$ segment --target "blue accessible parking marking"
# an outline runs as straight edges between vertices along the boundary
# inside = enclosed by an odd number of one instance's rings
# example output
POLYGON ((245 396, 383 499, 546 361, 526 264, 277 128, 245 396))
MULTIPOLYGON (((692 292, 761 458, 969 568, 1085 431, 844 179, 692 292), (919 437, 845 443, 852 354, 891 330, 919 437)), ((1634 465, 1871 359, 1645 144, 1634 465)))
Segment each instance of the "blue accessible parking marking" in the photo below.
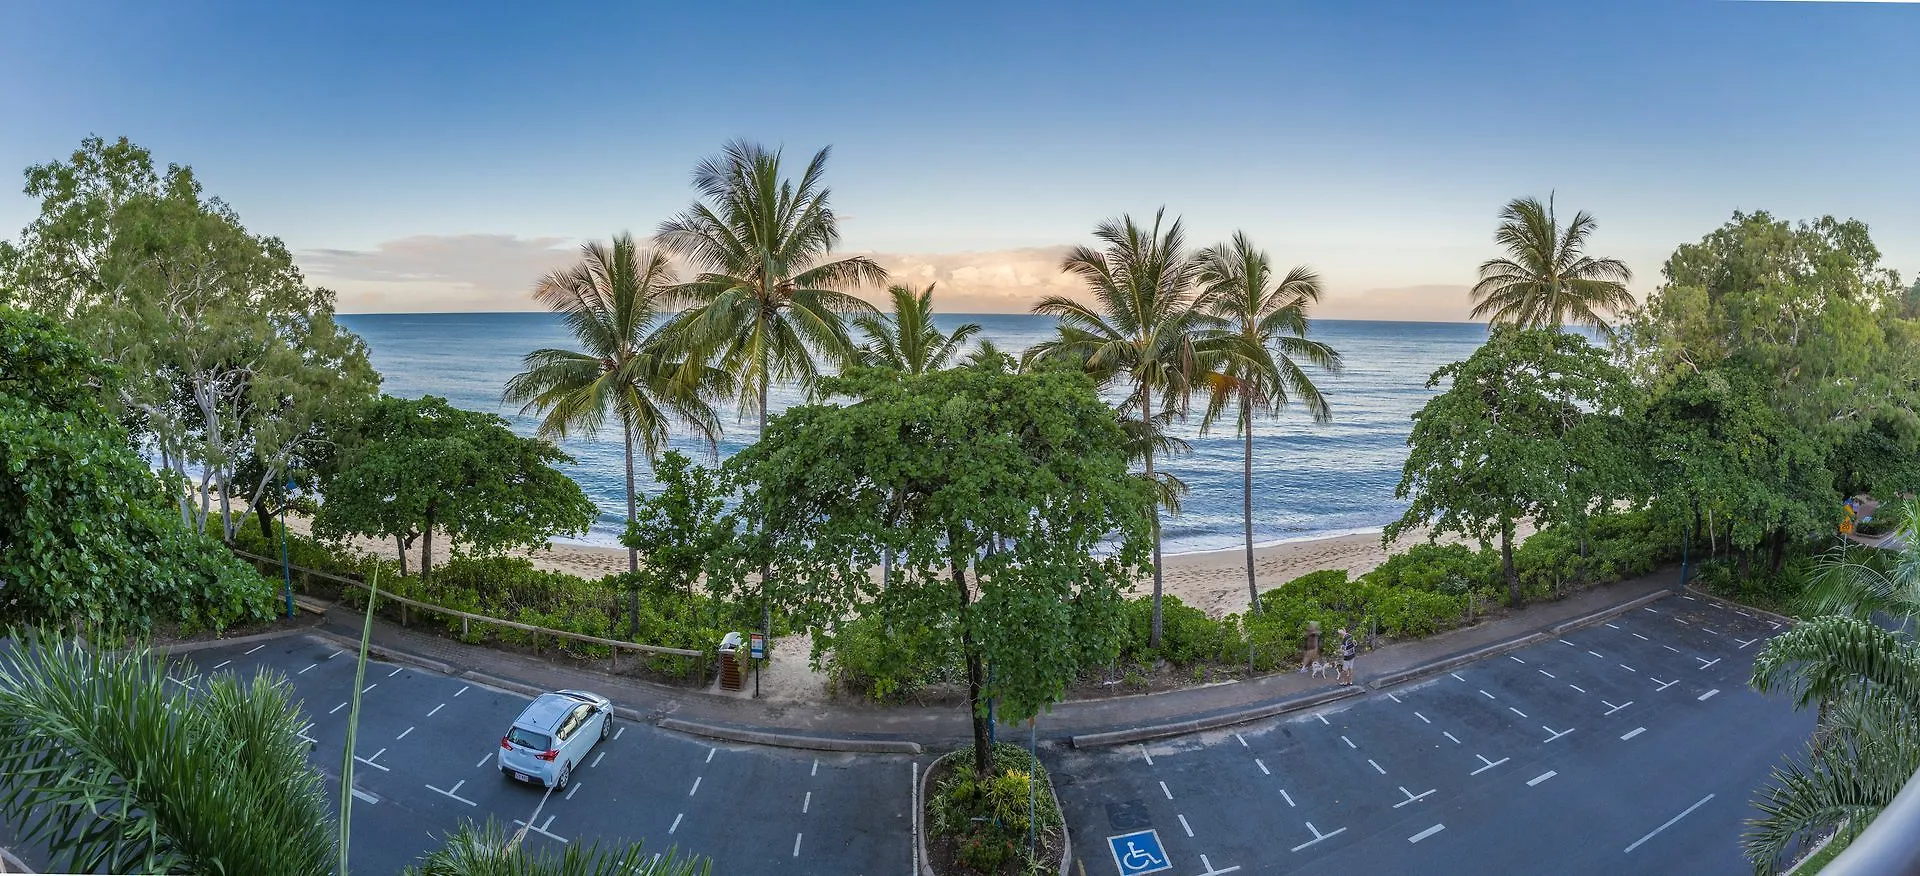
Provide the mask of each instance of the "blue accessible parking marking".
POLYGON ((1160 843, 1156 830, 1149 829, 1131 833, 1108 837, 1108 842, 1120 876, 1137 876, 1169 870, 1172 866, 1160 843))

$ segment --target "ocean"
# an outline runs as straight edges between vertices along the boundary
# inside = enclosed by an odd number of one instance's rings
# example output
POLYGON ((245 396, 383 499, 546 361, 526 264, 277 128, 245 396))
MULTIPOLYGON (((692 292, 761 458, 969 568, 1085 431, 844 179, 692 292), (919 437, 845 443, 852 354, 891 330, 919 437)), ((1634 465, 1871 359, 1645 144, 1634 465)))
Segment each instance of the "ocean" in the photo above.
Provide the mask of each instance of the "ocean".
MULTIPOLYGON (((1439 366, 1468 357, 1486 338, 1486 327, 1476 324, 1322 320, 1313 323, 1312 337, 1330 343, 1345 359, 1343 374, 1315 376, 1332 407, 1332 423, 1316 424, 1298 408, 1256 423, 1254 447, 1254 538, 1261 544, 1374 530, 1398 518, 1406 504, 1392 498, 1406 458, 1411 416, 1434 394, 1424 383, 1439 366)), ((537 420, 502 402, 502 389, 529 351, 546 347, 568 348, 572 341, 558 315, 543 313, 488 313, 480 314, 346 314, 338 320, 366 340, 387 394, 404 397, 442 396, 458 407, 502 415, 522 434, 532 434, 537 420)), ((1168 553, 1228 549, 1242 544, 1241 489, 1243 444, 1229 420, 1202 436, 1197 413, 1176 431, 1191 444, 1192 453, 1155 462, 1189 485, 1179 514, 1164 517, 1163 532, 1168 553)), ((615 545, 624 524, 624 469, 617 425, 595 438, 573 437, 560 444, 577 462, 563 468, 597 504, 601 515, 580 543, 615 545)), ((1053 318, 1033 315, 940 314, 934 320, 944 331, 967 321, 980 324, 983 336, 1009 352, 1021 351, 1054 333, 1053 318)), ((756 429, 729 411, 717 453, 722 460, 751 442, 756 429)), ((678 434, 671 444, 699 463, 712 465, 716 457, 703 442, 678 434)), ((801 399, 796 388, 775 386, 769 404, 775 413, 801 399)), ((640 489, 652 493, 659 485, 641 471, 640 489)))

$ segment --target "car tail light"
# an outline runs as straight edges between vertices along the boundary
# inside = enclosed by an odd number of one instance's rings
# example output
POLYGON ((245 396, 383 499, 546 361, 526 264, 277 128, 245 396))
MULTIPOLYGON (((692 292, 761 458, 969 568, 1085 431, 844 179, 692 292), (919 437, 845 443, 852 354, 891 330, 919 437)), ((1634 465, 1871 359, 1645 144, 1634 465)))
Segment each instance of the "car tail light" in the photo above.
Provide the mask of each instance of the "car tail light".
POLYGON ((513 746, 509 738, 505 736, 503 736, 500 741, 500 747, 503 749, 512 750, 513 746))
POLYGON ((556 749, 534 755, 537 759, 550 762, 555 760, 560 752, 556 749))

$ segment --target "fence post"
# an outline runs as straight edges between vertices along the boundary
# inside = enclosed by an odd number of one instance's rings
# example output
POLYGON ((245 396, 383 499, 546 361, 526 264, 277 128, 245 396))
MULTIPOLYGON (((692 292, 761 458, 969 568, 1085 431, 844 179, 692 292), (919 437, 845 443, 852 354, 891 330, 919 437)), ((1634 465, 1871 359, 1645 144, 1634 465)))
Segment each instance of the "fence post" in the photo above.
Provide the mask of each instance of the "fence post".
POLYGON ((462 634, 463 638, 469 636, 469 619, 462 615, 462 634))

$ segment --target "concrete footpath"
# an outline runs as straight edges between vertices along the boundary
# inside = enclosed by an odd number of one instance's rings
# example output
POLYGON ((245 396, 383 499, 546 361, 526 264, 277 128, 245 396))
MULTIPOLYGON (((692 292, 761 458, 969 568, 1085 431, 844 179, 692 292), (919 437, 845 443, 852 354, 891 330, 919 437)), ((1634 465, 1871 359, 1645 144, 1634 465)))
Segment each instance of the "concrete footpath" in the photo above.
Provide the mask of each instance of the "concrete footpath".
MULTIPOLYGON (((569 688, 590 689, 612 698, 631 717, 670 729, 734 741, 828 750, 916 753, 924 747, 963 744, 971 735, 970 717, 958 706, 884 706, 844 700, 816 703, 770 702, 719 695, 555 663, 537 657, 476 646, 376 618, 371 649, 384 659, 406 662, 487 685, 523 692, 569 688)), ((1415 641, 1393 644, 1360 655, 1354 687, 1341 688, 1326 680, 1289 672, 1160 693, 1065 702, 1038 719, 1038 735, 1086 746, 1138 741, 1224 726, 1354 695, 1529 643, 1539 636, 1591 622, 1673 592, 1678 572, 1668 567, 1648 576, 1601 587, 1559 601, 1534 605, 1510 616, 1415 641)), ((328 614, 315 631, 350 642, 358 641, 361 618, 338 608, 328 614)))

